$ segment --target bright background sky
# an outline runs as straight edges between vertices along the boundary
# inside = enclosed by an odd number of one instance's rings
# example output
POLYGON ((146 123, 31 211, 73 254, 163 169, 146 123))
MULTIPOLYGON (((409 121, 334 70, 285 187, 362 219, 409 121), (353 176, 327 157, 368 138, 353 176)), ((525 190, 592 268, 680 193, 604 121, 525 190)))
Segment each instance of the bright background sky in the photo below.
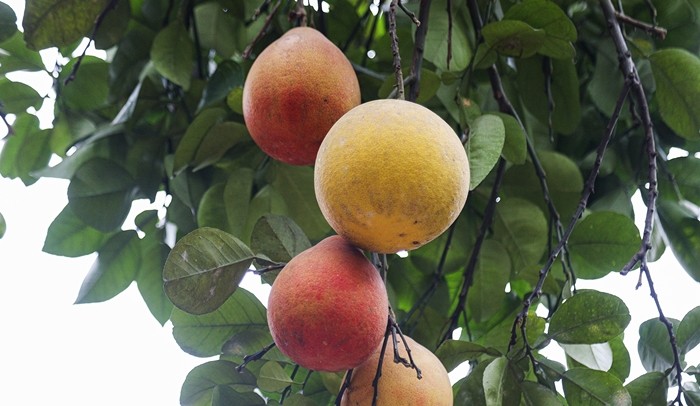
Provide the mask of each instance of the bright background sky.
MULTIPOLYGON (((1 405, 37 404, 104 405, 178 405, 181 385, 191 368, 206 361, 184 353, 173 340, 170 322, 163 327, 150 315, 135 285, 105 303, 73 305, 82 282, 95 257, 67 258, 46 254, 41 251, 48 226, 67 203, 65 180, 43 179, 27 188, 18 180, 13 181, 0 177, 0 211, 7 221, 7 232, 0 242, 0 306, 3 310, 3 325, 0 337, 0 375, 3 379, 0 401, 1 405)), ((635 291, 638 273, 634 272, 625 277, 613 274, 599 281, 579 281, 578 288, 590 287, 615 294, 625 300, 632 314, 632 320, 626 331, 625 341, 632 359, 632 378, 642 374, 643 370, 636 354, 639 323, 658 315, 646 285, 635 291)), ((682 270, 671 254, 667 253, 651 267, 656 288, 667 316, 680 319, 693 307, 700 305, 700 286, 682 270)), ((49 83, 42 83, 33 78, 11 76, 11 80, 20 80, 36 87, 42 95, 47 95, 49 83)), ((266 288, 261 289, 255 278, 246 277, 245 286, 256 292, 266 304, 266 288)), ((5 0, 22 17, 24 1, 5 0)), ((697 348, 687 359, 691 365, 700 362, 697 348)), ((555 357, 562 356, 555 343, 547 353, 555 357)), ((637 219, 643 219, 643 208, 637 200, 637 219)), ((134 214, 144 209, 146 204, 139 201, 134 214)), ((42 114, 44 126, 50 126, 50 117, 42 114)), ((6 135, 5 125, 0 124, 0 139, 6 135)), ((48 101, 42 110, 50 113, 52 106, 48 101)), ((463 375, 463 369, 452 376, 463 375)))

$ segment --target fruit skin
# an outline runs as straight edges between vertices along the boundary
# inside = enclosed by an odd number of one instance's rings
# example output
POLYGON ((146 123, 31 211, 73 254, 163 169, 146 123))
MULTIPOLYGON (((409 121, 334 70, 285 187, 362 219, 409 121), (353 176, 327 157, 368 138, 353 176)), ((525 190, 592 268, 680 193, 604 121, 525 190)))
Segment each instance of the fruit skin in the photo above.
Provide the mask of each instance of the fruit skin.
POLYGON ((415 249, 431 241, 445 231, 455 220, 464 206, 468 193, 470 174, 466 151, 451 127, 437 115, 423 106, 403 100, 385 99, 364 103, 347 113, 332 127, 320 147, 314 170, 315 193, 323 215, 336 232, 364 250, 386 253, 415 249))
POLYGON ((329 129, 343 114, 360 103, 360 87, 352 66, 341 50, 318 31, 307 27, 298 27, 290 30, 263 50, 252 65, 248 73, 243 91, 243 114, 246 125, 253 139, 262 150, 275 159, 293 165, 313 165, 320 144, 329 129))
POLYGON ((310 370, 336 372, 354 368, 370 356, 383 339, 388 319, 388 299, 385 286, 375 267, 360 251, 340 236, 331 236, 294 257, 283 269, 274 281, 268 303, 268 322, 273 339, 279 349, 296 363, 310 370))
MULTIPOLYGON (((448 374, 441 362, 433 353, 409 337, 405 336, 415 363, 422 373, 422 378, 418 380, 415 370, 393 362, 393 348, 391 340, 387 343, 383 364, 381 377, 379 381, 377 406, 407 405, 416 406, 453 406, 453 393, 448 374)), ((381 347, 362 364, 353 370, 350 383, 341 400, 341 406, 371 406, 374 392, 372 383, 376 373, 381 347)), ((398 336, 399 352, 404 359, 408 359, 403 342, 398 336)))

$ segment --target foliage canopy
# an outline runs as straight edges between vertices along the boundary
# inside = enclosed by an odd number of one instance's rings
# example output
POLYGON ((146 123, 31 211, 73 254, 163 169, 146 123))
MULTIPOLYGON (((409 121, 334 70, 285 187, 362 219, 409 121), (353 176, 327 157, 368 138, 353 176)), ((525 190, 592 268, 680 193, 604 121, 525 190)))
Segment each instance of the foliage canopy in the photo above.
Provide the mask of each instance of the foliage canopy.
MULTIPOLYGON (((469 360, 471 373, 454 384, 455 405, 664 404, 667 398, 699 405, 698 367, 686 364, 685 355, 700 343, 700 306, 678 321, 657 314, 641 325, 637 355, 621 341, 631 313, 621 298, 593 290, 576 290, 576 278, 595 279, 617 272, 635 272, 653 290, 649 263, 670 248, 691 277, 700 283, 700 158, 700 0, 627 1, 616 11, 609 0, 406 1, 392 28, 386 16, 397 9, 367 1, 329 0, 320 9, 283 0, 27 0, 22 33, 11 8, 0 2, 0 73, 43 72, 53 78, 55 94, 41 95, 24 83, 0 77, 0 114, 9 131, 0 155, 0 175, 31 185, 43 176, 69 179, 68 204, 47 230, 44 252, 71 257, 97 253, 97 258, 79 292, 77 303, 108 301, 135 281, 149 310, 161 324, 172 321, 174 338, 183 350, 198 357, 220 357, 194 368, 184 382, 180 398, 183 405, 333 404, 343 375, 305 371, 272 347, 264 303, 237 284, 254 267, 269 284, 282 264, 332 232, 318 208, 313 189, 313 168, 289 166, 270 159, 252 142, 242 119, 241 99, 246 73, 258 52, 293 26, 304 22, 315 27, 341 48, 356 69, 364 101, 397 96, 396 67, 403 76, 407 98, 434 110, 459 133, 470 157, 472 180, 468 203, 453 226, 435 241, 406 254, 379 258, 378 265, 388 265, 387 290, 401 330, 436 353, 449 370, 469 360), (162 210, 139 213, 134 231, 121 229, 135 199, 155 200, 159 194, 167 196, 162 210), (649 208, 645 229, 636 229, 630 197, 639 191, 649 208), (33 112, 48 98, 55 98, 53 128, 41 129, 33 112), (566 366, 540 354, 554 340, 565 349, 566 366), (61 56, 56 67, 45 68, 38 50, 56 46, 61 56), (106 53, 106 59, 82 55, 85 36, 106 53), (639 377, 630 376, 630 356, 639 356, 647 372, 639 377), (687 151, 689 156, 666 159, 671 147, 687 151), (245 357, 263 350, 257 359, 243 365, 245 357), (549 311, 545 318, 533 312, 538 305, 549 311), (61 157, 59 164, 48 166, 51 156, 61 157)), ((6 227, 0 214, 0 237, 6 227)))

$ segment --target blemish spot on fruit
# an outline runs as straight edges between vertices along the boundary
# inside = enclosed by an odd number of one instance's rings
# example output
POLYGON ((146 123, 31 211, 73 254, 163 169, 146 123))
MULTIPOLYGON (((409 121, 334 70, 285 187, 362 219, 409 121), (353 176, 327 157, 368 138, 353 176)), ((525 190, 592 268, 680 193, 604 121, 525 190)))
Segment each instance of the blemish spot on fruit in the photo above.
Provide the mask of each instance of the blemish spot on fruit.
POLYGON ((402 233, 404 232, 400 233, 397 235, 400 237, 405 237, 406 235, 406 233, 402 233))
POLYGON ((421 243, 418 241, 412 241, 412 244, 414 245, 418 245, 421 243))

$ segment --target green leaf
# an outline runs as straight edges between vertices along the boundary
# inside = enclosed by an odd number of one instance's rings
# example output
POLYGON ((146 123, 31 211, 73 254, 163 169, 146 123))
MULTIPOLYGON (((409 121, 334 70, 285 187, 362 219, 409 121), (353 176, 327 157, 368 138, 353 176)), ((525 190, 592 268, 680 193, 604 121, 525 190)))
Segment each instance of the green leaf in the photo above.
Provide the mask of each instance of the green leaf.
POLYGON ((223 360, 214 360, 198 366, 188 373, 181 390, 180 401, 181 406, 203 406, 244 405, 248 406, 265 405, 265 401, 252 391, 256 384, 256 377, 246 370, 239 371, 236 369, 237 365, 231 362, 223 360))
POLYGON ((650 56, 652 68, 656 85, 656 96, 660 114, 665 123, 680 136, 692 140, 700 139, 700 103, 698 103, 698 94, 700 94, 700 58, 682 49, 665 49, 656 52, 650 56))
POLYGON ((591 344, 560 344, 567 355, 587 368, 596 370, 607 371, 611 368, 613 361, 613 353, 610 344, 606 342, 601 343, 591 344))
POLYGON ((268 184, 261 188, 249 203, 248 207, 248 211, 243 234, 244 241, 250 241, 254 227, 258 219, 267 214, 289 215, 289 210, 283 197, 275 188, 268 184))
MULTIPOLYGON (((230 58, 236 51, 236 46, 240 36, 236 31, 236 25, 239 24, 235 18, 237 14, 225 9, 219 2, 209 2, 197 5, 194 9, 200 44, 204 48, 212 48, 217 52, 217 56, 224 58, 230 58)), ((232 61, 226 61, 227 64, 232 61)), ((214 79, 213 76, 210 81, 214 79)))
POLYGON ((471 317, 477 322, 485 321, 495 314, 503 304, 505 293, 505 288, 510 279, 511 273, 511 265, 508 252, 500 242, 490 239, 484 241, 479 256, 471 287, 469 293, 467 302, 471 317))
POLYGON ((142 259, 140 268, 136 278, 137 285, 140 293, 149 310, 162 326, 169 320, 173 305, 165 293, 163 285, 163 270, 170 248, 163 242, 156 239, 151 235, 147 235, 141 242, 142 259))
POLYGON ((575 53, 572 43, 577 39, 576 27, 566 14, 556 3, 546 0, 528 0, 516 4, 509 8, 503 18, 506 20, 517 20, 525 22, 534 28, 544 30, 546 36, 541 46, 538 51, 541 54, 554 58, 573 58, 575 53))
POLYGON ((203 227, 193 231, 179 240, 167 258, 163 272, 166 293, 176 307, 193 314, 202 314, 212 312, 224 303, 235 290, 252 263, 254 257, 250 249, 239 240, 226 232, 208 227, 203 227))
POLYGON ((13 114, 18 114, 26 111, 29 107, 33 107, 38 110, 43 100, 35 89, 23 83, 10 81, 6 78, 0 78, 0 104, 4 113, 13 114))
MULTIPOLYGON (((590 81, 587 87, 587 91, 591 98, 591 102, 597 107, 600 112, 608 117, 612 115, 619 94, 624 84, 624 77, 620 74, 614 75, 610 72, 617 72, 619 68, 619 64, 615 47, 612 41, 606 42, 598 42, 595 60, 595 67, 590 81)), ((625 114, 623 109, 622 114, 625 114)))
POLYGON ((34 71, 41 71, 45 69, 41 56, 38 52, 28 49, 23 37, 23 33, 16 31, 11 37, 0 44, 0 48, 5 52, 0 52, 0 73, 6 73, 19 70, 34 71))
POLYGON ((520 385, 522 393, 522 404, 525 406, 560 406, 564 403, 559 398, 556 393, 545 386, 531 381, 522 381, 520 385))
POLYGON ((109 300, 127 288, 134 280, 141 263, 141 254, 138 236, 134 230, 120 232, 112 236, 98 252, 97 258, 82 284, 75 303, 91 303, 109 300))
MULTIPOLYGON (((571 59, 551 59, 552 74, 551 79, 551 90, 554 107, 552 113, 552 127, 555 131, 566 135, 571 134, 578 128, 581 118, 581 110, 579 90, 579 81, 575 65, 571 59)), ((545 85, 546 80, 542 65, 548 62, 541 57, 515 60, 518 71, 517 80, 520 95, 526 107, 542 124, 547 125, 549 118, 549 108, 545 85)))
POLYGON ((0 214, 0 239, 5 235, 7 228, 6 221, 1 212, 0 214))
POLYGON ((280 392, 293 383, 287 372, 280 366, 280 364, 274 361, 267 361, 261 368, 257 377, 257 385, 261 390, 273 392, 280 392))
POLYGON ((591 344, 605 342, 621 334, 629 323, 631 318, 628 308, 620 298, 610 294, 593 290, 580 290, 576 294, 565 301, 552 316, 548 332, 550 338, 564 344, 591 344))
POLYGON ((68 187, 68 204, 78 218, 87 224, 103 232, 109 232, 121 226, 129 212, 134 191, 134 180, 129 172, 120 165, 114 161, 102 158, 94 158, 82 164, 74 174, 68 187))
POLYGON ((254 295, 240 287, 228 298, 226 302, 213 312, 201 315, 195 315, 187 313, 175 307, 171 316, 174 338, 183 351, 198 357, 209 357, 221 354, 224 346, 231 338, 242 331, 255 330, 268 331, 266 315, 266 309, 254 295))
POLYGON ((75 59, 69 62, 63 69, 59 77, 61 95, 58 101, 65 104, 70 109, 85 111, 90 111, 105 106, 108 102, 108 97, 110 90, 109 83, 109 71, 110 67, 107 62, 99 58, 92 56, 86 56, 83 59, 74 79, 66 84, 65 81, 71 73, 78 60, 75 59))
POLYGON ((522 270, 539 262, 546 249, 547 239, 547 221, 542 211, 535 205, 525 200, 516 198, 510 199, 506 198, 497 204, 496 216, 494 222, 494 239, 500 242, 505 247, 509 254, 513 270, 516 274, 522 270))
POLYGON ((267 214, 259 219, 253 229, 251 240, 251 247, 254 252, 265 254, 268 258, 278 262, 287 262, 303 251, 311 247, 311 243, 298 225, 289 217, 271 214, 267 214))
POLYGON ((536 29, 524 22, 513 20, 502 20, 486 24, 482 30, 482 34, 486 43, 490 48, 503 55, 521 58, 527 58, 533 56, 544 44, 547 38, 544 30, 536 29))
POLYGON ((609 341, 610 346, 613 354, 613 360, 612 365, 608 372, 614 375, 624 383, 630 375, 631 365, 631 361, 629 352, 623 340, 623 334, 609 341))
POLYGON ((700 173, 700 159, 692 156, 682 157, 667 161, 668 170, 673 174, 673 178, 678 189, 683 198, 700 206, 700 178, 695 174, 700 173))
POLYGON ((282 195, 289 210, 289 216, 302 228, 311 241, 319 240, 326 236, 331 229, 322 214, 315 197, 313 177, 313 168, 305 166, 292 166, 279 163, 275 163, 271 176, 271 185, 282 195))
POLYGON ((193 65, 194 45, 189 35, 182 22, 183 21, 175 20, 157 34, 153 42, 150 56, 155 68, 162 76, 188 91, 191 83, 191 73, 193 65))
POLYGON ((71 257, 77 257, 90 254, 98 250, 112 236, 96 229, 86 224, 78 218, 67 205, 58 215, 49 226, 42 250, 50 254, 71 257))
POLYGON ((36 0, 27 2, 23 20, 23 25, 25 36, 25 40, 30 48, 37 50, 43 49, 53 46, 61 47, 72 43, 88 35, 95 23, 96 18, 108 4, 108 0, 36 0))
POLYGON ((199 149, 208 133, 215 125, 222 122, 227 112, 222 108, 212 108, 204 110, 197 115, 187 129, 184 135, 179 143, 175 152, 175 156, 173 166, 174 173, 178 173, 187 166, 192 164, 195 160, 199 149))
POLYGON ((11 37, 18 31, 16 25, 17 17, 13 9, 8 5, 4 3, 0 2, 0 43, 11 37))
POLYGON ((193 170, 196 171, 213 164, 220 160, 228 150, 240 143, 251 140, 246 127, 243 124, 231 121, 225 121, 213 125, 206 133, 198 147, 191 163, 194 167, 193 170))
MULTIPOLYGON (((650 372, 652 371, 665 372, 673 365, 674 359, 673 353, 667 328, 658 318, 652 318, 640 324, 639 331, 638 351, 641 362, 645 369, 650 372)), ((678 331, 678 320, 672 319, 668 319, 674 325, 674 331, 678 331)))
POLYGON ((446 0, 438 0, 433 3, 429 17, 428 25, 429 29, 426 36, 424 51, 424 58, 432 63, 439 69, 443 71, 461 71, 467 68, 472 56, 472 47, 470 44, 466 33, 468 28, 460 24, 458 20, 448 15, 446 0), (448 65, 447 57, 449 52, 451 52, 451 58, 448 65), (449 26, 451 17, 453 25, 449 26), (447 40, 451 37, 451 41, 447 40), (451 50, 449 47, 451 43, 451 50))
MULTIPOLYGON (((230 338, 223 344, 222 351, 222 358, 238 363, 242 363, 246 356, 256 353, 273 342, 270 332, 266 329, 258 328, 239 330, 232 334, 230 338)), ((281 353, 276 345, 262 356, 262 360, 271 360, 289 364, 290 359, 281 353)))
POLYGON ((500 406, 503 405, 514 405, 519 404, 521 395, 520 387, 518 383, 522 378, 517 366, 513 365, 507 357, 503 356, 496 359, 485 368, 483 378, 483 383, 486 405, 500 406))
POLYGON ((505 127, 503 122, 499 116, 487 114, 479 117, 471 123, 467 148, 467 152, 469 157, 470 173, 470 190, 476 188, 491 171, 498 161, 504 146, 505 136, 505 127))
POLYGON ((583 219, 574 229, 569 241, 570 258, 577 277, 584 279, 596 279, 604 276, 611 272, 618 272, 638 250, 641 244, 641 238, 633 220, 626 216, 615 212, 594 212, 583 219))
POLYGON ((696 406, 700 405, 700 385, 695 382, 684 382, 682 391, 686 401, 689 406, 696 406))
POLYGON ((505 129, 505 138, 502 153, 503 157, 511 163, 519 165, 525 163, 527 156, 526 134, 516 119, 512 116, 508 114, 497 112, 495 115, 501 118, 505 129))
POLYGON ((586 406, 600 405, 609 406, 632 406, 632 401, 630 395, 619 380, 609 373, 585 368, 572 368, 564 373, 563 378, 563 387, 566 399, 569 405, 586 406))
POLYGON ((479 344, 465 341, 448 339, 439 346, 435 352, 435 354, 443 364, 448 372, 450 372, 464 362, 476 359, 480 356, 486 354, 496 356, 501 355, 496 351, 487 349, 487 348, 479 344))
MULTIPOLYGON (((202 96, 201 105, 204 107, 225 99, 232 90, 243 85, 244 76, 242 67, 236 62, 229 60, 225 60, 218 65, 216 70, 207 82, 204 92, 202 96)), ((215 3, 209 3, 202 6, 213 6, 220 10, 220 7, 215 3)))
POLYGON ((665 374, 658 372, 649 372, 638 377, 625 386, 632 399, 632 404, 636 406, 653 406, 666 404, 668 388, 668 382, 665 374))
POLYGON ((47 165, 51 156, 50 144, 50 131, 39 129, 39 121, 36 116, 26 113, 18 116, 13 125, 14 135, 6 139, 0 154, 0 175, 11 179, 20 178, 25 185, 30 185, 38 180, 34 173, 47 165))
POLYGON ((678 347, 683 354, 686 354, 694 348, 700 343, 700 306, 698 306, 689 311, 683 318, 678 326, 677 339, 678 347))
POLYGON ((466 377, 454 384, 454 404, 459 405, 485 405, 486 403, 483 382, 485 369, 492 360, 489 360, 479 363, 474 367, 466 377))
MULTIPOLYGON (((583 178, 577 164, 570 158, 558 152, 540 150, 538 153, 540 162, 547 177, 547 182, 550 196, 562 219, 569 219, 577 206, 583 189, 583 178)), ((518 197, 526 199, 538 205, 544 213, 548 213, 548 209, 545 205, 539 179, 532 164, 529 160, 526 164, 510 167, 504 176, 502 191, 503 197, 518 197)))
POLYGON ((659 199, 657 203, 658 215, 665 239, 666 243, 671 249, 678 262, 682 265, 685 271, 696 281, 700 281, 700 222, 694 214, 683 207, 680 203, 663 199, 659 199))

